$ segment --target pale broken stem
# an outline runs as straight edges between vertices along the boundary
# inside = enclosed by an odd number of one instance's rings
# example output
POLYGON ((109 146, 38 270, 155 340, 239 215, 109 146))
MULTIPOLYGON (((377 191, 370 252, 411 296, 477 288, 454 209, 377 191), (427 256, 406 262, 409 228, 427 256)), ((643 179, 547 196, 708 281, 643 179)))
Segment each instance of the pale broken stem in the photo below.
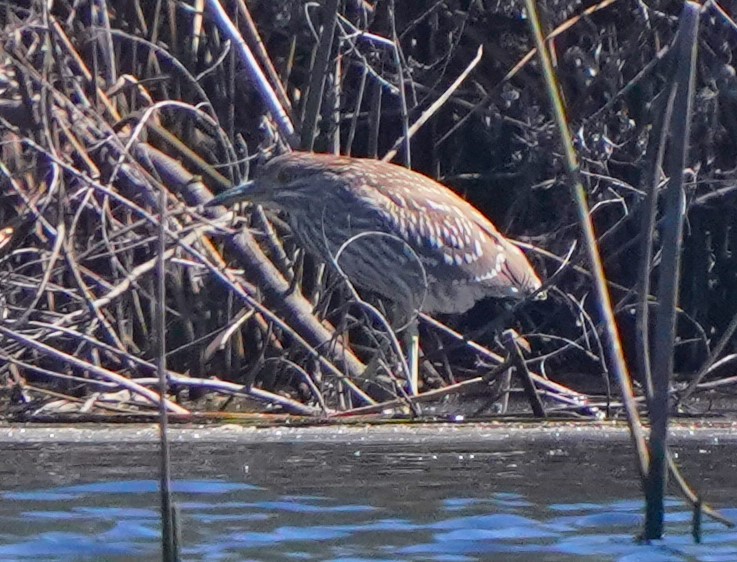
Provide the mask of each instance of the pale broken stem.
MULTIPOLYGON (((268 403, 278 405, 289 413, 311 417, 316 417, 324 413, 331 414, 330 410, 323 411, 303 404, 295 400, 255 387, 233 383, 213 378, 201 378, 191 377, 169 371, 168 379, 170 384, 178 387, 206 389, 230 396, 240 396, 253 399, 263 403, 268 403)), ((149 386, 154 386, 158 384, 158 379, 154 378, 137 379, 138 384, 149 386)))
POLYGON ((389 162, 393 160, 401 146, 414 136, 417 132, 445 103, 459 87, 481 60, 483 53, 483 46, 479 46, 476 55, 469 65, 439 98, 425 111, 421 115, 408 129, 407 133, 396 141, 390 150, 380 159, 385 162, 389 162))
POLYGON ((295 129, 286 111, 281 105, 275 92, 247 44, 219 1, 220 0, 208 0, 208 5, 220 30, 236 45, 237 50, 248 70, 249 75, 275 121, 284 140, 292 147, 297 146, 295 129))

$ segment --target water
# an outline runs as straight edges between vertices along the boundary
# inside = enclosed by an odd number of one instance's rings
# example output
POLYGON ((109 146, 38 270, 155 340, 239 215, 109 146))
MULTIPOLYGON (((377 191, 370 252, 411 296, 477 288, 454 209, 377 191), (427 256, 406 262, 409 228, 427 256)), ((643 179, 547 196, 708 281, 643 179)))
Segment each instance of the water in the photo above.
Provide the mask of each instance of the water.
MULTIPOLYGON (((544 561, 575 560, 663 561, 668 560, 737 561, 737 532, 704 518, 704 544, 696 545, 690 537, 690 508, 674 496, 668 500, 667 539, 651 546, 639 546, 633 538, 642 526, 642 502, 629 443, 624 432, 608 428, 497 428, 488 425, 257 430, 239 428, 175 430, 172 454, 184 560, 328 560, 332 561, 397 560, 460 562, 477 560, 544 561)), ((0 436, 0 560, 160 560, 155 430, 104 429, 100 430, 9 430, 0 436)), ((711 503, 737 521, 737 457, 733 453, 737 439, 729 430, 705 433, 683 430, 675 446, 683 472, 711 503)))

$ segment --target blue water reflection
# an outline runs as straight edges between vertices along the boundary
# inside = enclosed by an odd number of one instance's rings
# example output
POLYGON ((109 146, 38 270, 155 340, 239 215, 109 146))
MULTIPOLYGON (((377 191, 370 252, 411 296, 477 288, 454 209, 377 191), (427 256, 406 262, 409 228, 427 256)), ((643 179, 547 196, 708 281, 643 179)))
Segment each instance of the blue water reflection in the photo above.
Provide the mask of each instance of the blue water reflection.
MULTIPOLYGON (((633 473, 624 479, 621 468, 631 458, 606 444, 569 448, 568 462, 548 461, 543 447, 532 446, 526 451, 500 450, 499 444, 460 443, 416 446, 374 445, 356 445, 262 444, 235 448, 214 443, 173 449, 176 476, 173 487, 180 520, 183 559, 190 560, 314 560, 347 561, 407 560, 449 562, 504 560, 537 562, 580 559, 621 561, 696 560, 705 562, 737 560, 737 533, 705 518, 703 545, 694 544, 690 534, 691 513, 687 505, 676 497, 668 500, 668 536, 663 542, 643 547, 633 539, 642 526, 642 503, 633 473)), ((5 491, 0 494, 0 560, 160 560, 157 481, 143 476, 155 474, 156 458, 151 445, 128 448, 125 452, 102 446, 77 446, 73 455, 53 454, 45 449, 24 448, 2 454, 23 466, 10 487, 5 466, 5 491)), ((721 458, 710 457, 710 491, 714 498, 737 505, 734 459, 728 449, 712 451, 721 458)), ((689 460, 681 454, 685 470, 704 467, 704 456, 689 460)), ((723 511, 737 520, 737 508, 723 511)))

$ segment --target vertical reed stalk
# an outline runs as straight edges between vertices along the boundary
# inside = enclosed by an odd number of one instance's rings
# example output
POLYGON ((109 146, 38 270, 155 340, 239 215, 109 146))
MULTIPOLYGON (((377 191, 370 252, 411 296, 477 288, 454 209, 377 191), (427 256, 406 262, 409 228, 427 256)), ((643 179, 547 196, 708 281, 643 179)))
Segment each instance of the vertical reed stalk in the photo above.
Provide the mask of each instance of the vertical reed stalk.
POLYGON ((314 142, 317 135, 317 127, 332 51, 332 47, 339 9, 339 0, 327 0, 322 7, 323 25, 318 44, 306 101, 301 128, 301 148, 307 151, 312 151, 314 147, 314 142))
POLYGON ((159 403, 160 465, 160 485, 162 528, 162 559, 166 562, 174 562, 179 560, 179 550, 177 536, 177 525, 171 487, 171 472, 170 453, 168 439, 168 417, 165 401, 168 391, 168 384, 166 364, 166 340, 165 336, 166 318, 166 288, 165 283, 166 267, 166 215, 167 193, 165 187, 160 187, 158 204, 160 212, 160 219, 158 231, 158 250, 156 266, 156 330, 156 365, 161 399, 159 403))
POLYGON ((670 381, 673 368, 673 346, 675 338, 676 312, 680 274, 680 259, 685 211, 685 195, 683 189, 683 172, 685 167, 690 133, 690 119, 694 86, 699 10, 699 5, 693 2, 686 2, 680 17, 680 25, 675 41, 674 55, 676 62, 676 72, 674 79, 676 86, 670 130, 671 147, 666 170, 669 180, 664 194, 665 210, 663 223, 662 250, 658 291, 658 302, 654 339, 652 374, 653 395, 650 404, 651 435, 649 441, 651 460, 646 489, 646 517, 643 538, 647 540, 662 538, 664 523, 664 499, 667 482, 667 437, 670 381))
POLYGON ((566 171, 578 212, 585 247, 592 272, 595 292, 603 321, 610 364, 619 385, 622 401, 629 426, 632 440, 637 453, 640 475, 644 486, 649 463, 646 445, 633 394, 632 385, 625 361, 603 269, 592 221, 589 212, 585 189, 581 181, 580 169, 574 149, 569 128, 567 124, 563 104, 559 94, 550 58, 544 39, 534 0, 525 0, 529 23, 545 79, 545 83, 564 151, 566 171))

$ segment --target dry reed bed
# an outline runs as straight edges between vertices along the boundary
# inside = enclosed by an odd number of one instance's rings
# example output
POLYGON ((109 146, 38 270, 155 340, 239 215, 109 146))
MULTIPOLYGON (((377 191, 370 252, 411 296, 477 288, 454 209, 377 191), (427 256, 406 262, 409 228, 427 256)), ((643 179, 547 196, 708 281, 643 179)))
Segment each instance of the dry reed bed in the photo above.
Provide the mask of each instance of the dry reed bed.
MULTIPOLYGON (((158 401, 155 378, 156 259, 160 193, 166 194, 166 346, 171 388, 170 412, 226 407, 219 397, 240 397, 239 409, 272 409, 308 415, 367 413, 408 406, 395 375, 399 358, 385 336, 326 274, 308 260, 301 268, 283 223, 258 211, 238 219, 197 209, 211 194, 246 178, 255 153, 290 143, 377 157, 396 147, 402 162, 412 124, 428 119, 411 140, 412 165, 450 183, 493 217, 503 230, 538 247, 533 258, 555 287, 546 303, 523 306, 512 314, 489 302, 461 319, 442 319, 480 344, 471 347, 428 319, 423 326, 425 401, 435 401, 449 393, 487 393, 489 401, 503 394, 496 381, 507 352, 494 333, 513 325, 533 348, 526 362, 540 389, 564 397, 552 403, 556 409, 578 410, 580 395, 544 381, 534 373, 555 377, 581 371, 589 381, 606 378, 608 369, 589 295, 589 283, 556 140, 525 26, 513 2, 467 12, 434 2, 414 13, 406 4, 347 3, 335 17, 335 40, 325 40, 331 18, 309 3, 222 3, 273 90, 272 104, 298 127, 290 139, 263 94, 236 38, 228 35, 211 2, 161 2, 56 3, 50 13, 39 0, 21 6, 0 8, 0 125, 2 132, 0 359, 8 412, 40 414, 66 412, 138 413, 151 411, 158 401)), ((547 25, 555 37, 556 69, 577 149, 626 350, 634 357, 640 341, 633 319, 637 301, 640 214, 648 185, 647 164, 668 62, 666 50, 676 28, 675 7, 665 2, 646 8, 619 2, 569 4, 565 14, 548 1, 547 25)), ((737 36, 730 15, 708 7, 700 36, 701 53, 688 181, 689 226, 684 243, 676 371, 694 373, 715 366, 706 386, 721 389, 734 358, 729 342, 736 308, 728 297, 737 291, 734 197, 736 76, 730 62, 737 36)), ((657 273, 659 249, 656 235, 652 274, 657 273)))

